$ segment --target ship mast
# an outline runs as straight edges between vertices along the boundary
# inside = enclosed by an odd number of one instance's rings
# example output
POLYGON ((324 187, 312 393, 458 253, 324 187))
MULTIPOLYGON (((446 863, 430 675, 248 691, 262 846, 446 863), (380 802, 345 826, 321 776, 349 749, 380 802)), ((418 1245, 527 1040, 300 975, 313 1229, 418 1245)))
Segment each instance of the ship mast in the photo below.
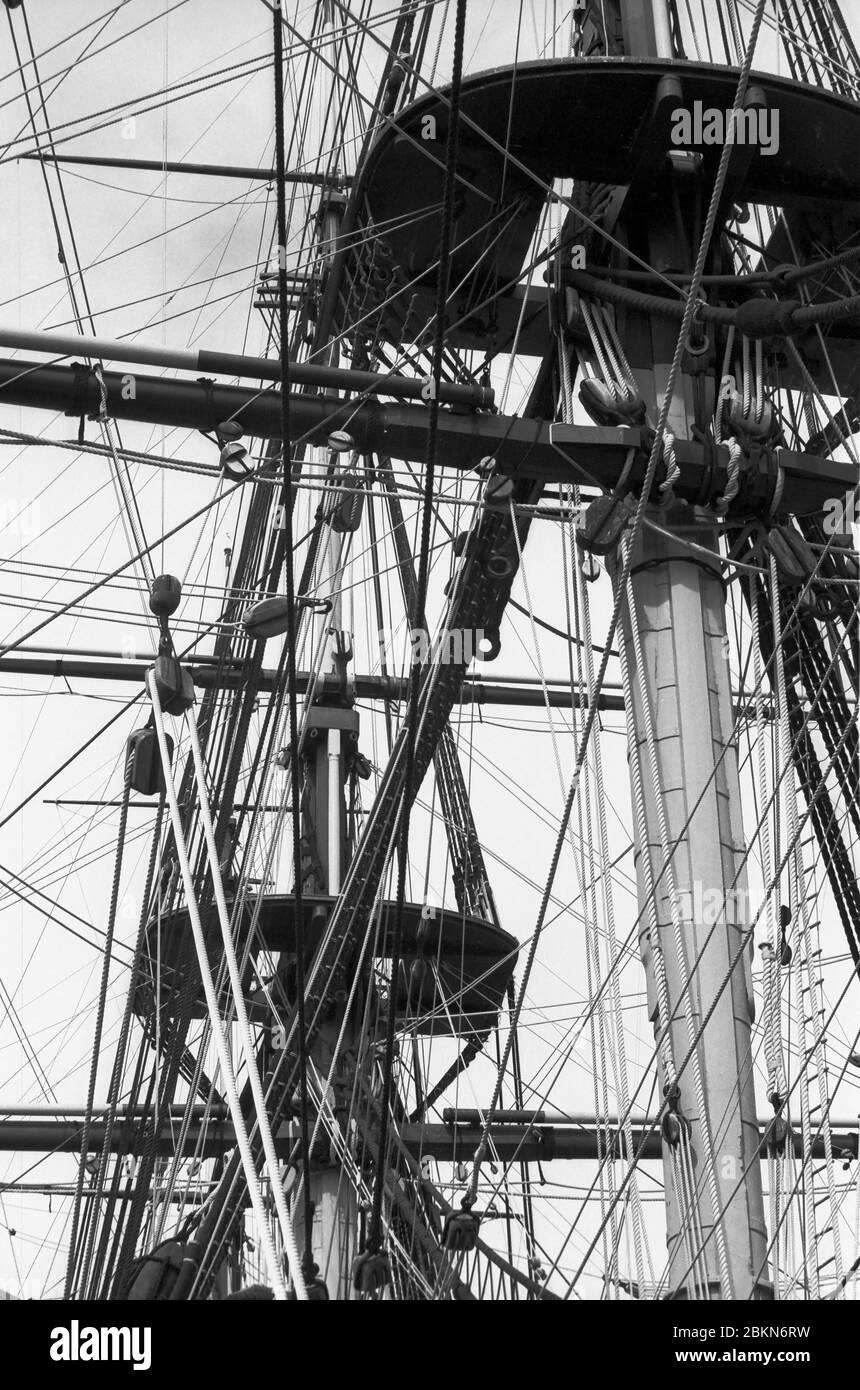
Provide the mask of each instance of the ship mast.
MULTIPOLYGON (((679 502, 668 509, 647 508, 661 530, 641 527, 633 549, 621 619, 640 914, 639 935, 656 1038, 669 1031, 661 1050, 664 1093, 671 1109, 662 1126, 670 1284, 673 1297, 770 1298, 751 1046, 753 1005, 742 814, 729 673, 725 597, 718 563, 702 562, 704 552, 719 553, 715 514, 707 509, 679 502), (725 904, 715 923, 701 921, 701 903, 725 904), (692 1269, 688 1251, 699 1244, 701 1253, 692 1269), (689 550, 690 539, 704 549, 689 550)), ((677 340, 677 325, 631 313, 625 345, 643 399, 659 404, 664 395, 677 340)), ((630 57, 674 57, 667 0, 620 0, 625 52, 630 57)), ((668 203, 648 219, 646 256, 657 270, 683 267, 689 251, 681 245, 674 208, 668 203)), ((668 427, 677 440, 692 437, 691 377, 678 371, 668 408, 668 427)))

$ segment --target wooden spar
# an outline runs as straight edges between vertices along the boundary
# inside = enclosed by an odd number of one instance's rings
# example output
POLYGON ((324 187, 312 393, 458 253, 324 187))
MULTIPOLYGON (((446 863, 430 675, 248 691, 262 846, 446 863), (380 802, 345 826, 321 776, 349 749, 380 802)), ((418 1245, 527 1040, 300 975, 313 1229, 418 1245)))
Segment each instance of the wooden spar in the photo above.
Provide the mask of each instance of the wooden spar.
MULTIPOLYGON (((55 358, 80 356, 106 361, 157 366, 196 373, 208 373, 277 382, 282 379, 279 359, 197 350, 176 349, 156 344, 54 332, 34 331, 0 326, 0 347, 51 354, 55 358)), ((322 389, 380 394, 407 399, 423 399, 427 384, 425 378, 410 378, 395 374, 338 368, 305 361, 290 363, 290 384, 315 386, 322 389)), ((439 401, 472 408, 491 408, 494 402, 494 392, 487 386, 444 382, 439 387, 439 401)))
MULTIPOLYGON (((587 694, 566 687, 562 679, 547 678, 546 686, 501 676, 486 680, 474 676, 465 679, 455 703, 530 708, 588 708, 587 694)), ((55 678, 116 681, 143 684, 148 668, 155 659, 154 654, 149 662, 117 659, 96 660, 72 659, 59 654, 55 657, 5 656, 0 651, 0 672, 55 678)), ((183 656, 183 664, 188 665, 195 686, 202 689, 236 687, 248 678, 242 666, 219 666, 211 657, 183 656)), ((408 682, 405 677, 358 673, 352 677, 356 696, 363 700, 403 701, 408 694, 408 682)), ((624 697, 621 685, 604 681, 597 698, 598 709, 619 712, 624 710, 624 697)), ((263 693, 278 689, 283 680, 274 669, 263 669, 255 678, 256 687, 263 693)), ((752 714, 753 695, 738 691, 733 696, 736 717, 752 714)), ((298 671, 297 690, 303 694, 313 682, 309 672, 298 671)), ((315 683, 322 694, 328 688, 325 677, 315 683)))
MULTIPOLYGON (((499 1122, 494 1128, 494 1146, 502 1162, 597 1161, 605 1151, 607 1138, 619 1142, 612 1120, 608 1128, 589 1119, 574 1123, 559 1121, 527 1125, 499 1122)), ((34 1116, 4 1118, 0 1114, 0 1151, 39 1152, 79 1152, 83 1121, 76 1117, 34 1116)), ((405 1124, 399 1130, 400 1139, 409 1151, 443 1162, 469 1161, 480 1136, 480 1126, 472 1121, 451 1123, 405 1124)), ((229 1119, 209 1118, 208 1124, 195 1114, 184 1137, 184 1157, 215 1157, 234 1148, 235 1136, 229 1119)), ((642 1145, 642 1158, 651 1161, 661 1159, 661 1139, 656 1120, 639 1118, 633 1122, 633 1142, 637 1149, 642 1145)), ((833 1153, 845 1163, 857 1159, 858 1143, 856 1123, 833 1120, 833 1153)), ((134 1152, 136 1134, 148 1121, 129 1119, 121 1109, 111 1135, 111 1152, 134 1152)), ((295 1123, 283 1124, 275 1136, 276 1149, 283 1159, 293 1155, 298 1138, 295 1123)), ((177 1154, 178 1114, 170 1120, 165 1119, 158 1142, 159 1154, 177 1154)), ((94 1150, 102 1147, 105 1125, 96 1112, 89 1139, 94 1150)), ((768 1121, 759 1121, 759 1153, 763 1160, 767 1155, 768 1121)), ((813 1158, 824 1157, 824 1139, 820 1134, 813 1142, 813 1158)), ((802 1135, 793 1132, 790 1140, 797 1155, 802 1153, 802 1135)))
MULTIPOLYGON (((439 451, 445 467, 471 470, 490 453, 501 471, 520 478, 611 489, 633 454, 628 483, 634 489, 644 478, 647 459, 639 429, 623 426, 573 425, 501 415, 448 411, 439 412, 439 451)), ((247 436, 276 439, 280 428, 280 402, 277 390, 252 390, 203 382, 104 372, 108 414, 114 418, 213 432, 221 421, 238 420, 247 436)), ((292 392, 289 400, 295 443, 324 444, 334 430, 348 429, 359 452, 377 452, 419 464, 426 458, 427 410, 424 406, 292 392)), ((775 448, 771 467, 746 476, 734 505, 766 514, 774 497, 779 467, 783 474, 782 506, 803 514, 822 510, 829 499, 847 494, 857 483, 854 465, 828 457, 775 448)), ((101 412, 101 386, 93 370, 85 366, 58 366, 23 360, 0 360, 0 403, 82 417, 101 412)), ((673 489, 680 499, 715 501, 728 481, 729 448, 723 444, 712 453, 696 440, 678 437, 675 450, 681 474, 673 489)))
MULTIPOLYGON (((53 165, 58 163, 129 170, 224 178, 233 178, 251 181, 271 182, 277 176, 274 169, 175 161, 150 160, 63 154, 53 152, 49 155, 41 152, 24 153, 20 158, 53 165)), ((352 181, 348 175, 333 176, 312 171, 293 170, 283 174, 284 182, 328 187, 346 186, 352 181)))

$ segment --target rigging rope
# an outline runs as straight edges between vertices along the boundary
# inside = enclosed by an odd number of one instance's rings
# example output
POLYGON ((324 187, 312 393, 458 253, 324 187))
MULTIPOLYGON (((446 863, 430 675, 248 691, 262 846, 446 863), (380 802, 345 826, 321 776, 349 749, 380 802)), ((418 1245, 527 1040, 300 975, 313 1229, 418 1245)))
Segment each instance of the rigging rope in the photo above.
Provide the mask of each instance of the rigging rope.
MULTIPOLYGON (((615 1049, 617 1060, 617 1084, 619 1107, 624 1118, 621 1127, 628 1166, 633 1162, 634 1148, 629 1110, 629 1085, 620 982, 614 964, 619 958, 616 930, 614 898, 610 861, 603 765, 600 741, 596 740, 593 746, 595 789, 601 871, 601 888, 610 964, 612 1000, 616 1026, 615 1049)), ((591 635, 590 598, 577 557, 573 518, 567 524, 569 559, 567 571, 575 575, 583 622, 583 643, 588 699, 594 699, 594 668, 591 635)), ((631 1181, 633 1238, 637 1279, 641 1287, 644 1283, 643 1245, 645 1232, 638 1177, 634 1171, 631 1181)), ((572 496, 576 497, 577 489, 570 489, 572 496)), ((647 1254, 650 1268, 651 1257, 649 1248, 647 1254)), ((650 1271, 653 1282, 653 1267, 650 1271)))
POLYGON ((245 1064, 256 1111, 258 1125, 270 1178, 272 1190, 291 1269, 299 1298, 303 1281, 292 1225, 279 1175, 279 1165, 256 1060, 254 1043, 245 1002, 243 981, 234 946, 211 814, 206 791, 205 769, 194 710, 192 706, 185 713, 197 781, 199 808, 209 860, 209 865, 221 929, 226 964, 232 990, 240 1038, 245 1055, 245 1064))
MULTIPOLYGON (((711 1005, 698 1028, 697 1041, 703 1036, 722 995, 730 980, 736 967, 754 934, 763 910, 763 908, 757 912, 754 920, 745 933, 711 1005)), ((785 853, 781 861, 775 866, 772 878, 765 886, 765 898, 773 891, 789 858, 790 848, 785 853)), ((586 1253, 575 1274, 571 1283, 571 1290, 580 1277, 600 1235, 599 1230, 589 1243, 586 1253)), ((824 786, 824 778, 811 796, 809 806, 798 826, 798 835, 801 833, 811 815, 811 807, 820 796, 824 786)), ((725 1205, 729 1204, 743 1186, 746 1179, 746 1168, 739 1178, 725 1205)), ((840 994, 840 998, 832 1008, 830 1018, 824 1024, 825 1029, 834 1015, 837 1006, 848 990, 848 984, 846 984, 840 994)), ((688 1049, 677 1075, 682 1075, 690 1060, 691 1053, 688 1049)), ((648 1137, 644 1134, 636 1153, 636 1161, 641 1155, 648 1137)), ((631 1167, 621 1186, 619 1197, 628 1184, 633 1171, 631 1167)), ((768 1250, 765 1254, 765 1259, 760 1269, 755 1272, 754 1281, 759 1279, 766 1265, 768 1250)), ((836 756, 832 755, 823 775, 828 776, 836 756)), ((788 1098, 799 1081, 805 1067, 805 1064, 788 1093, 788 1098)), ((567 1240, 556 1258, 553 1268, 557 1266, 567 1242, 567 1240)), ((743 857, 741 869, 749 856, 751 850, 747 849, 743 857)), ((751 1163, 760 1161, 756 1151, 750 1160, 751 1163)), ((659 1121, 654 1121, 648 1132, 652 1133, 659 1121)), ((641 1081, 630 1103, 635 1100, 642 1083, 641 1081)), ((656 1047, 659 1048, 662 1038, 662 1031, 657 1040, 656 1047)), ((675 1010, 681 1007, 683 1000, 679 1000, 675 1010)), ((691 978, 697 967, 698 961, 691 972, 691 978)), ((768 815, 770 809, 766 807, 763 814, 768 815)), ((755 834, 760 830, 760 822, 756 827, 755 834)), ((804 721, 808 720, 809 715, 804 715, 804 721)), ((847 732, 847 725, 843 737, 843 742, 847 732)), ((771 800, 776 798, 776 790, 771 800)), ((686 1277, 689 1268, 682 1277, 686 1277)), ((689 981, 685 993, 690 986, 689 981)))
MULTIPOLYGON (((789 905, 793 919, 800 918, 800 930, 794 958, 796 983, 795 1002, 799 1050, 807 1065, 801 1090, 801 1116, 804 1142, 803 1169, 812 1164, 810 1111, 820 1109, 825 1151, 825 1165, 830 1206, 830 1231, 837 1281, 842 1278, 842 1261, 837 1212, 824 1047, 819 1024, 825 1013, 819 1002, 819 983, 812 944, 798 826, 797 800, 786 687, 785 655, 781 627, 781 609, 776 559, 770 555, 771 596, 779 703, 779 726, 782 757, 786 773, 784 789, 788 833, 791 852, 788 861, 789 905), (814 1057, 819 1104, 810 1106, 809 1062, 814 1057), (807 1041, 807 1023, 815 1030, 811 1049, 807 1041)), ((811 1169, 804 1187, 806 1201, 813 1281, 816 1297, 820 1297, 819 1277, 821 1266, 816 1218, 815 1175, 811 1169)))
MULTIPOLYGON (((94 1185, 96 1193, 92 1200, 99 1203, 102 1199, 113 1131, 116 1121, 118 1103, 134 1000, 134 989, 142 961, 144 940, 161 834, 166 794, 162 792, 159 799, 139 917, 137 938, 130 973, 130 983, 123 1014, 119 1042, 116 1049, 108 1091, 108 1106, 105 1118, 105 1129, 97 1176, 94 1185)), ((92 1283, 88 1291, 86 1284, 96 1236, 96 1221, 92 1219, 81 1271, 81 1289, 87 1291, 87 1296, 92 1297, 98 1280, 115 1199, 115 1185, 112 1185, 102 1217, 103 1240, 92 1276, 92 1283)))
MULTIPOLYGON (((287 1300, 287 1290, 274 1244, 259 1177, 254 1161, 223 1020, 220 1012, 196 895, 194 878, 189 859, 167 742, 163 715, 154 676, 151 671, 148 683, 175 841, 186 899, 186 904, 211 1025, 212 1038, 216 1051, 253 1210, 259 1225, 259 1234, 269 1274, 277 1300, 287 1300)), ((282 1228, 297 1298, 308 1298, 294 1246, 291 1251, 287 1233, 288 1228, 282 1228)), ((279 1180, 277 1164, 270 1174, 273 1189, 279 1180)), ((212 867, 213 877, 217 872, 217 861, 212 867)), ((206 788, 200 787, 201 803, 206 788)))

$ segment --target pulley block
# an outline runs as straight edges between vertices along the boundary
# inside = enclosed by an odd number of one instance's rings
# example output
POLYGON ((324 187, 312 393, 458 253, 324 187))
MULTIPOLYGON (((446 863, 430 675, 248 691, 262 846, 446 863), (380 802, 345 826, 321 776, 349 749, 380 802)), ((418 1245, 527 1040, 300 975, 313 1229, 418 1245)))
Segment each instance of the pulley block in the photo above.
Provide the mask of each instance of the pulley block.
POLYGON ((583 550, 579 550, 579 567, 586 582, 592 583, 598 580, 601 573, 601 569, 594 556, 583 550))
POLYGON ((594 378, 584 378, 580 385, 578 398, 589 415, 597 424, 607 426, 638 426, 644 423, 646 416, 646 404, 640 395, 627 396, 622 393, 617 393, 610 387, 594 378))
POLYGON ((240 442, 236 440, 229 440, 222 445, 219 455, 219 466, 224 475, 232 481, 243 481, 252 474, 245 461, 247 456, 247 448, 240 442))
POLYGON ((180 715, 193 706, 196 699, 191 673, 181 665, 178 659, 170 655, 162 654, 157 657, 154 667, 155 684, 161 706, 164 712, 174 716, 180 715))
POLYGON ((464 531, 457 534, 452 544, 452 548, 455 555, 458 558, 465 554, 469 554, 474 553, 478 543, 479 538, 476 532, 470 532, 464 531))
POLYGON ((175 612, 179 605, 182 593, 181 582, 174 576, 165 574, 156 577, 152 583, 149 601, 150 610, 162 623, 175 612))
POLYGON ((441 1244, 449 1252, 466 1253, 473 1251, 477 1244, 480 1226, 480 1217, 472 1211, 461 1210, 449 1212, 444 1221, 441 1244))
POLYGON ((661 1127, 662 1136, 665 1142, 674 1148, 678 1146, 684 1138, 689 1139, 691 1131, 689 1121, 682 1115, 675 1111, 671 1111, 665 1115, 661 1127))
POLYGON ((353 1288, 360 1293, 377 1293, 391 1282, 391 1271, 389 1257, 383 1252, 365 1251, 355 1259, 352 1270, 353 1288))
POLYGON ((787 931, 791 924, 792 917, 790 908, 784 904, 780 906, 780 928, 781 934, 780 963, 783 968, 787 968, 791 964, 793 955, 792 949, 787 940, 787 931))
POLYGON ((576 530, 577 545, 583 550, 598 555, 606 555, 616 548, 623 532, 635 513, 635 500, 630 496, 609 495, 596 498, 588 507, 581 517, 576 530))
POLYGON ((768 533, 767 542, 768 549, 775 560, 782 579, 787 583, 793 585, 804 585, 816 569, 816 556, 805 539, 793 526, 780 524, 771 528, 768 533))
POLYGON ((420 956, 411 962, 409 969, 408 985, 407 987, 411 995, 413 988, 420 991, 428 975, 429 968, 427 960, 420 956))
POLYGON ((785 1156, 786 1142, 790 1135, 790 1127, 786 1120, 776 1115, 768 1127, 766 1133, 766 1145, 768 1156, 773 1158, 785 1156))
MULTIPOLYGON (((126 757, 130 764, 128 770, 129 784, 134 791, 143 796, 159 795, 165 788, 163 770, 157 736, 154 728, 146 727, 135 731, 128 738, 126 748, 126 757)), ((165 735, 169 759, 172 764, 174 745, 170 735, 165 735)))
MULTIPOLYGON (((271 637, 283 635, 288 631, 289 624, 290 606, 285 595, 273 595, 250 606, 243 615, 241 620, 242 626, 248 636, 260 640, 266 640, 271 637)), ((331 599, 311 599, 304 596, 296 596, 295 603, 296 607, 310 607, 316 612, 325 612, 331 609, 331 599)))
POLYGON ((772 438, 775 432, 775 419, 773 409, 770 403, 764 403, 760 419, 756 419, 752 397, 749 406, 745 411, 743 396, 736 390, 731 390, 724 400, 723 415, 727 431, 730 435, 738 435, 753 439, 762 440, 772 438))
POLYGON ((248 636, 262 640, 281 635, 287 631, 289 621, 290 607, 285 596, 273 596, 251 606, 242 617, 242 625, 248 636))
POLYGON ((156 1246, 152 1251, 135 1262, 135 1266, 130 1278, 125 1296, 126 1301, 169 1301, 181 1269, 184 1253, 184 1246, 176 1240, 170 1239, 156 1246))
MULTIPOLYGON (((157 617, 160 633, 158 650, 159 660, 163 657, 168 658, 172 648, 172 643, 169 628, 169 619, 179 606, 182 593, 181 582, 174 576, 165 574, 156 577, 151 584, 149 603, 150 610, 157 617)), ((156 679, 159 679, 158 662, 156 668, 156 679)), ((164 696, 161 703, 167 708, 164 696)))
POLYGON ((360 527, 364 500, 364 494, 359 476, 353 472, 347 472, 338 480, 337 495, 338 500, 329 520, 330 528, 337 533, 354 533, 360 527))
POLYGON ((514 492, 514 479, 509 475, 494 470, 486 479, 482 494, 483 502, 487 507, 507 509, 514 492))

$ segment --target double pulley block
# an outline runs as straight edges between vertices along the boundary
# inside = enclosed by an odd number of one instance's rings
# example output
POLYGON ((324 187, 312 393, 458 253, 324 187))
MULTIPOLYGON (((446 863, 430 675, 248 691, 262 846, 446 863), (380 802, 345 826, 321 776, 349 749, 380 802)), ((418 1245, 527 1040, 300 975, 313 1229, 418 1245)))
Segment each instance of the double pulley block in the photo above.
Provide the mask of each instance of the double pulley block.
MULTIPOLYGON (((165 713, 175 717, 180 716, 196 702, 194 683, 190 672, 176 656, 169 627, 169 619, 176 611, 181 600, 182 590, 180 581, 172 575, 160 575, 154 579, 150 590, 149 606, 159 625, 158 651, 152 672, 160 706, 165 713)), ((157 737, 152 718, 145 725, 132 733, 127 742, 127 776, 131 789, 143 796, 161 795, 165 790, 164 772, 157 737)), ((174 746, 172 738, 167 734, 166 741, 169 756, 172 762, 174 746)))

